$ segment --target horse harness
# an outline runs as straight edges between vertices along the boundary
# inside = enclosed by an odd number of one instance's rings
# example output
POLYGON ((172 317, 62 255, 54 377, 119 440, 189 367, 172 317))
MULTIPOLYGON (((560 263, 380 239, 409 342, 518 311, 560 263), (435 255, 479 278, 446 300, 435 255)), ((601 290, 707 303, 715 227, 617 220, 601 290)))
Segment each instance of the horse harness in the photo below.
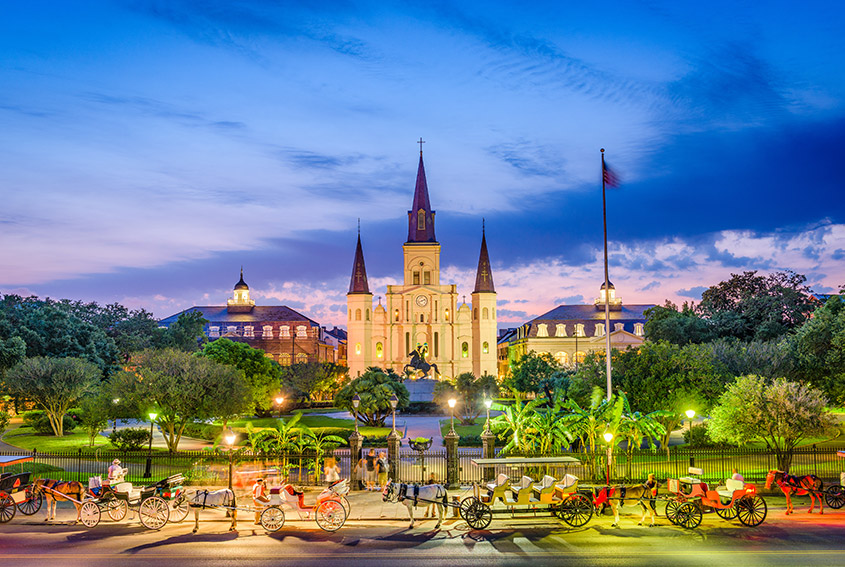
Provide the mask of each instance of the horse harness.
MULTIPOLYGON (((420 501, 429 504, 435 504, 439 503, 438 501, 419 498, 420 486, 416 484, 410 484, 401 483, 399 486, 399 492, 397 496, 397 502, 402 502, 411 499, 411 497, 408 493, 408 488, 413 488, 413 506, 416 507, 420 501)), ((439 495, 439 488, 438 490, 438 497, 439 495)))

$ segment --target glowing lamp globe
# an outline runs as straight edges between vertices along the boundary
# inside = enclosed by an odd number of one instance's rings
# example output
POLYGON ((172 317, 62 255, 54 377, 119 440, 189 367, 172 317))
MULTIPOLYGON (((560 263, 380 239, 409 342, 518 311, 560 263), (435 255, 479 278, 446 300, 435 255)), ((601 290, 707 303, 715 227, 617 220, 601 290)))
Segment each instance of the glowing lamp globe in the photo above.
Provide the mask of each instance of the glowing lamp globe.
POLYGON ((284 401, 285 398, 282 396, 278 396, 275 398, 275 402, 279 405, 281 405, 284 401))
POLYGON ((603 435, 605 442, 609 443, 613 440, 614 436, 611 432, 605 432, 603 435))
POLYGON ((151 422, 154 422, 158 416, 159 415, 155 412, 151 412, 148 414, 151 422))
POLYGON ((490 399, 485 399, 484 402, 485 407, 489 410, 491 408, 493 401, 490 399))
POLYGON ((359 408, 360 400, 360 396, 356 393, 352 398, 352 404, 355 409, 359 408))
POLYGON ((457 400, 455 398, 451 398, 448 400, 448 404, 450 408, 454 408, 456 405, 457 400))
POLYGON ((236 437, 236 435, 230 427, 227 431, 224 437, 225 443, 230 447, 234 444, 236 437))
POLYGON ((694 410, 690 409, 691 410, 686 410, 685 415, 690 419, 694 418, 694 417, 696 413, 694 410))

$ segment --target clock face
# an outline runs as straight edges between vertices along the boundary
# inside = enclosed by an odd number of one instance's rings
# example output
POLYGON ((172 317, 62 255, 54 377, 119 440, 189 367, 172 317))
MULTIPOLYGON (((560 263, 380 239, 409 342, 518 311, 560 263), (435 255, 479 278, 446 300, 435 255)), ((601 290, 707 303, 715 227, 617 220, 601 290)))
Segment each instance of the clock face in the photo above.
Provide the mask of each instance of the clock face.
POLYGON ((426 306, 428 302, 428 298, 426 296, 422 295, 418 295, 415 300, 416 304, 421 307, 425 307, 426 306))

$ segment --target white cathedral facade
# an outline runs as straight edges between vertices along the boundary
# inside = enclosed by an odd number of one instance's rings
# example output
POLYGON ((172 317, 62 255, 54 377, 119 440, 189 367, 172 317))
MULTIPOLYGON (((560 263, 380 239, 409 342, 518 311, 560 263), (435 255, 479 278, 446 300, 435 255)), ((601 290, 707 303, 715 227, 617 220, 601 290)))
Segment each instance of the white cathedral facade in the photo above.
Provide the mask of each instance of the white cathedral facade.
POLYGON ((412 352, 420 345, 426 345, 426 362, 437 366, 440 379, 451 379, 466 371, 477 375, 497 375, 497 351, 496 296, 484 232, 482 238, 475 285, 471 295, 471 304, 462 303, 455 284, 441 283, 440 259, 441 247, 435 236, 435 213, 431 208, 421 151, 412 208, 408 213, 408 239, 403 245, 403 285, 387 285, 383 303, 373 304, 373 295, 368 284, 361 241, 359 233, 347 299, 348 311, 348 363, 350 376, 354 378, 371 366, 392 369, 402 375, 412 352))

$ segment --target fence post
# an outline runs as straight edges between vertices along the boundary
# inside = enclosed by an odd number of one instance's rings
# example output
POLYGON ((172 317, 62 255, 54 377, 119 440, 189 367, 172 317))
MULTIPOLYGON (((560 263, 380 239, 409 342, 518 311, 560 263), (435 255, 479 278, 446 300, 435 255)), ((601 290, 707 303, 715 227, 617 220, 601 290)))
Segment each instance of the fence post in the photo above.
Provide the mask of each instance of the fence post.
POLYGON ((389 467, 389 477, 394 481, 401 481, 399 478, 399 451, 401 443, 401 437, 397 430, 393 429, 387 438, 388 459, 389 467))
POLYGON ((355 431, 350 435, 348 440, 350 448, 350 478, 351 490, 358 490, 358 482, 360 479, 356 466, 360 458, 363 437, 355 431))
POLYGON ((812 447, 813 453, 813 459, 814 475, 818 477, 817 462, 817 458, 818 452, 816 443, 815 445, 814 443, 812 447))
POLYGON ((459 460, 458 449, 459 435, 452 431, 444 437, 446 449, 446 456, 447 488, 452 489, 459 488, 459 460))
MULTIPOLYGON (((495 445, 496 435, 486 429, 481 436, 483 449, 482 454, 482 458, 489 459, 495 458, 495 445)), ((483 469, 483 479, 486 483, 494 478, 494 467, 485 466, 483 469)))

